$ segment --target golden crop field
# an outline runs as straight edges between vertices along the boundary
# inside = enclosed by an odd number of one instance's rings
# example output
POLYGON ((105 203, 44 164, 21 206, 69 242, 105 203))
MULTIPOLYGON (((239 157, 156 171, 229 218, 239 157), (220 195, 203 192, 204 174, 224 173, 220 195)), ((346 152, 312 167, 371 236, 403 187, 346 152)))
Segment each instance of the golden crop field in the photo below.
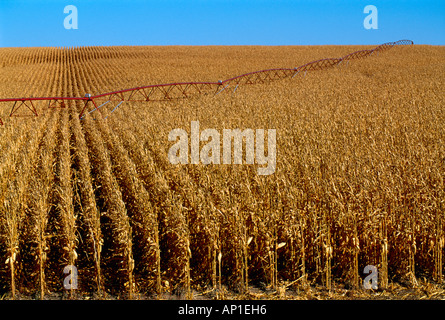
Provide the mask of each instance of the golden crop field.
MULTIPOLYGON (((270 83, 229 88, 220 93, 164 102, 125 102, 105 120, 96 111, 79 120, 83 102, 69 102, 67 108, 39 109, 39 117, 7 117, 12 103, 0 103, 0 116, 4 123, 0 128, 0 296, 6 299, 98 298, 241 298, 245 299, 370 298, 412 297, 421 299, 444 298, 445 175, 445 47, 412 45, 395 47, 380 54, 336 67, 270 83), (199 121, 200 129, 276 129, 276 171, 269 175, 257 175, 257 164, 171 164, 167 155, 174 142, 168 140, 169 132, 177 127, 190 132, 191 121, 199 121), (378 290, 364 290, 364 268, 370 264, 378 269, 378 290), (67 290, 64 284, 71 271, 66 266, 77 267, 76 288, 67 290)), ((80 97, 150 84, 191 81, 215 81, 255 70, 298 66, 317 59, 341 56, 371 46, 220 46, 198 47, 158 47, 0 48, 0 98, 69 96, 80 97)))

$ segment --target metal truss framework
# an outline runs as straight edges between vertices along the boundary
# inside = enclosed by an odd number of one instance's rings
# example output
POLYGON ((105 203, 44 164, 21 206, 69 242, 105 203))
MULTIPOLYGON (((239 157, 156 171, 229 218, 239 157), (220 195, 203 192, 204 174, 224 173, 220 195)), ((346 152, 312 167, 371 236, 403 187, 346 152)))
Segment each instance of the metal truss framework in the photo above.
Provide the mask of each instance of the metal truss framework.
MULTIPOLYGON (((221 80, 214 82, 182 82, 163 84, 159 84, 144 86, 105 93, 92 96, 88 93, 83 97, 40 97, 0 99, 0 102, 6 102, 13 103, 9 113, 9 117, 34 117, 39 115, 36 106, 37 103, 43 101, 48 103, 46 109, 61 108, 68 108, 68 101, 83 101, 83 107, 79 115, 79 119, 84 119, 87 114, 97 111, 105 118, 115 111, 124 102, 136 102, 165 101, 188 98, 194 96, 211 93, 218 94, 231 86, 235 86, 234 92, 239 85, 254 84, 260 84, 291 77, 295 77, 298 74, 327 69, 339 65, 344 62, 368 57, 374 54, 385 51, 397 45, 413 45, 413 41, 409 40, 398 40, 400 41, 385 43, 372 49, 356 51, 339 58, 330 58, 322 59, 310 62, 298 67, 292 68, 279 68, 256 71, 236 76, 225 80, 221 80), (118 103, 107 116, 101 112, 101 108, 111 102, 118 103), (91 110, 87 109, 90 105, 91 110)), ((0 117, 0 125, 4 124, 0 117)))

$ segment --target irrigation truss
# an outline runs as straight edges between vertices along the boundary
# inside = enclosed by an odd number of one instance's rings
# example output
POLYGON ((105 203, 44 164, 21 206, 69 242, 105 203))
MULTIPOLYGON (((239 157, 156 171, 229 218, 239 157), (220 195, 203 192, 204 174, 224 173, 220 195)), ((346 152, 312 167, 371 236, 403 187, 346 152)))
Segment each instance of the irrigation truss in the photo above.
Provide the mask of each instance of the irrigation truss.
MULTIPOLYGON (((413 41, 409 40, 401 40, 394 42, 390 42, 382 44, 372 49, 356 51, 339 58, 327 58, 314 61, 305 64, 298 67, 290 68, 278 68, 255 71, 243 74, 224 80, 219 80, 215 82, 181 82, 150 85, 99 94, 94 96, 87 94, 83 97, 39 97, 17 98, 6 98, 0 99, 1 103, 10 103, 12 106, 9 112, 9 117, 28 116, 39 116, 36 105, 41 102, 45 103, 47 109, 60 108, 67 108, 69 101, 83 101, 83 106, 79 115, 79 119, 84 119, 87 114, 96 111, 102 113, 100 109, 109 103, 117 103, 110 113, 114 112, 123 102, 134 102, 139 101, 143 102, 160 101, 164 101, 187 98, 196 95, 213 93, 216 95, 228 88, 235 86, 235 91, 239 85, 252 84, 258 84, 265 83, 286 78, 292 78, 299 74, 330 68, 352 60, 361 59, 386 50, 399 45, 413 45, 413 41)), ((4 124, 0 117, 0 125, 4 124)))

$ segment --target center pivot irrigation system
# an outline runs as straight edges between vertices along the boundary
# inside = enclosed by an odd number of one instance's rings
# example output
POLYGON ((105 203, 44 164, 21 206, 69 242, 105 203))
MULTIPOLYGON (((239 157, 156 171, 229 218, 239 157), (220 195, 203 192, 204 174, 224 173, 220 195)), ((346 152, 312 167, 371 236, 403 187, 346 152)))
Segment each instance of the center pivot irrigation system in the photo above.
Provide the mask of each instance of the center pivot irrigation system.
MULTIPOLYGON (((389 42, 378 46, 373 49, 356 51, 340 58, 326 58, 310 62, 298 67, 292 68, 278 68, 256 71, 247 73, 224 80, 220 80, 216 82, 184 82, 150 85, 116 91, 95 95, 87 94, 83 97, 37 97, 0 99, 0 102, 8 102, 13 104, 9 114, 10 117, 28 116, 38 116, 36 105, 40 102, 46 102, 46 109, 61 108, 67 108, 68 101, 83 101, 84 105, 80 113, 79 117, 82 121, 87 114, 98 111, 106 118, 102 113, 100 109, 107 104, 111 102, 118 103, 110 113, 112 113, 124 102, 132 102, 141 101, 145 102, 156 101, 164 101, 187 98, 195 95, 212 93, 218 94, 230 86, 235 86, 234 92, 239 85, 264 83, 295 76, 301 73, 305 74, 309 71, 314 71, 321 70, 337 66, 344 62, 367 57, 377 53, 385 51, 397 45, 413 45, 413 41, 409 40, 400 40, 395 42, 389 42), (89 106, 93 108, 88 109, 89 106)), ((0 117, 0 125, 4 124, 0 117)))

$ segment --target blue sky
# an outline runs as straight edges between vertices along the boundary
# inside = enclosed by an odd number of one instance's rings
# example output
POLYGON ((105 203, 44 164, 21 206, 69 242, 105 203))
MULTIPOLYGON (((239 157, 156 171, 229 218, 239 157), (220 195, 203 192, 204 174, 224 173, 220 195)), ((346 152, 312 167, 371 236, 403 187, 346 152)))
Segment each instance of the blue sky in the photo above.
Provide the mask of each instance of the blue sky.
POLYGON ((69 46, 112 45, 311 45, 334 44, 375 44, 402 39, 409 39, 419 44, 445 45, 445 1, 417 0, 311 0, 145 0, 126 1, 122 0, 49 0, 45 1, 27 0, 0 0, 0 47, 52 46, 63 47, 69 46), (375 5, 378 10, 378 29, 364 29, 363 21, 367 15, 363 12, 365 5, 375 5), (64 29, 64 21, 68 14, 63 13, 66 5, 75 5, 78 11, 78 29, 64 29))

